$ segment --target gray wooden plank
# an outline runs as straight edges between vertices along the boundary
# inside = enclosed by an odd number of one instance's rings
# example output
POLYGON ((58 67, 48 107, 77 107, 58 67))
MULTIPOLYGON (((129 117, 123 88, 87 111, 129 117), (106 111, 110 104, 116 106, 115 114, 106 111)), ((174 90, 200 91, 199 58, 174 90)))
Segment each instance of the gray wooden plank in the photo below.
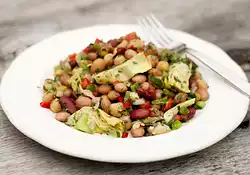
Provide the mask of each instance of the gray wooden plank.
MULTIPOLYGON (((65 0, 58 1, 54 0, 17 0, 1 0, 0 6, 0 78, 11 62, 22 50, 39 41, 58 32, 66 30, 98 24, 119 23, 134 23, 134 17, 152 11, 170 27, 182 29, 212 42, 220 46, 225 49, 232 48, 240 48, 249 47, 250 39, 250 24, 248 19, 250 15, 249 9, 250 3, 248 0, 237 0, 217 1, 195 0, 191 1, 171 0, 166 1, 162 0, 153 1, 147 0, 140 0, 136 1, 130 0, 125 1, 99 0, 88 1, 84 0, 73 0, 69 1, 65 0)), ((50 175, 69 174, 101 174, 142 174, 151 175, 155 174, 188 175, 204 174, 211 175, 217 174, 221 175, 242 174, 249 174, 250 170, 249 161, 250 163, 250 131, 249 127, 239 127, 223 140, 212 146, 202 151, 189 155, 169 160, 151 163, 141 164, 116 164, 96 162, 72 157, 55 152, 48 149, 28 138, 18 131, 8 120, 0 106, 0 174, 7 175, 35 175, 46 174, 50 175)), ((250 76, 250 57, 249 50, 231 50, 229 53, 244 69, 250 76)))

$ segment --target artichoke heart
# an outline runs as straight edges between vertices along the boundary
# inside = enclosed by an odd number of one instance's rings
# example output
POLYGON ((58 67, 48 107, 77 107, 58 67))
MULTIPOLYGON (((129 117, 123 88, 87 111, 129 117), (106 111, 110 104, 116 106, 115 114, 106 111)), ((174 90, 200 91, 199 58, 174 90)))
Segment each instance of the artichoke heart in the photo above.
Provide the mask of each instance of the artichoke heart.
POLYGON ((191 74, 192 65, 191 63, 189 64, 182 62, 177 62, 170 65, 169 70, 168 76, 165 80, 165 86, 168 87, 173 87, 183 92, 188 93, 190 92, 189 85, 189 81, 191 74))
POLYGON ((84 107, 79 110, 70 116, 67 121, 66 124, 78 130, 88 133, 92 134, 96 133, 105 134, 117 137, 120 137, 125 130, 125 126, 123 120, 117 118, 109 115, 100 109, 95 109, 91 107, 84 107))
POLYGON ((94 76, 94 78, 98 84, 113 83, 114 81, 125 82, 132 78, 135 75, 139 73, 142 73, 146 72, 152 68, 152 66, 150 60, 146 58, 144 54, 143 53, 139 53, 129 60, 122 64, 110 69, 99 73, 94 76))

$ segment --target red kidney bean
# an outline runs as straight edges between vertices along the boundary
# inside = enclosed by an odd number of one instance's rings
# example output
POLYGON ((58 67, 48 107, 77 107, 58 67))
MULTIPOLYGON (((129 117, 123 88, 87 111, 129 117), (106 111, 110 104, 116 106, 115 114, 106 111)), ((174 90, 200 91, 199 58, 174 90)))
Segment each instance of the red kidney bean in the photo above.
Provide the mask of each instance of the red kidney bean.
POLYGON ((133 110, 130 114, 130 118, 133 119, 143 119, 148 117, 150 113, 150 110, 148 109, 135 109, 137 110, 133 110))
POLYGON ((118 48, 117 49, 117 55, 122 54, 124 54, 126 50, 126 48, 122 47, 118 48))
POLYGON ((154 90, 148 89, 150 90, 144 90, 141 88, 139 88, 135 91, 137 92, 139 96, 144 97, 146 99, 151 101, 156 99, 156 91, 154 90))
POLYGON ((77 109, 76 109, 73 99, 70 98, 66 96, 62 96, 61 98, 60 96, 60 101, 63 106, 72 114, 72 113, 76 112, 77 109))
POLYGON ((188 117, 191 118, 195 115, 196 111, 197 110, 193 107, 190 107, 189 110, 188 117))
POLYGON ((69 63, 72 69, 77 66, 77 63, 75 59, 71 60, 70 59, 69 63))
POLYGON ((113 40, 109 40, 108 43, 109 45, 110 43, 112 47, 116 47, 119 43, 118 40, 114 39, 113 40))

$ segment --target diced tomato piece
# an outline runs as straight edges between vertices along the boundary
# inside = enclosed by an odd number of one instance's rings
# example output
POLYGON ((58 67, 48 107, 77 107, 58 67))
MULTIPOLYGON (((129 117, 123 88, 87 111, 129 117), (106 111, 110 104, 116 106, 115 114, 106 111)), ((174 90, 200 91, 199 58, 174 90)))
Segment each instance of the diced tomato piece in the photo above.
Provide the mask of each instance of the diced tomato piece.
POLYGON ((124 100, 125 99, 121 96, 119 96, 118 99, 119 102, 123 102, 124 100))
POLYGON ((124 132, 122 135, 122 138, 127 138, 128 136, 128 132, 124 132))
POLYGON ((166 110, 170 110, 168 109, 172 108, 173 104, 173 99, 171 98, 169 98, 166 104, 165 109, 166 110))
POLYGON ((88 79, 86 78, 85 77, 82 81, 81 85, 83 88, 87 87, 90 83, 88 79))
POLYGON ((180 120, 178 121, 182 120, 182 115, 176 115, 175 118, 175 120, 180 120))
POLYGON ((137 38, 137 36, 136 32, 134 32, 127 34, 125 37, 125 39, 129 41, 137 38))
POLYGON ((72 53, 74 54, 69 55, 69 59, 71 60, 75 60, 76 56, 76 53, 72 53))
POLYGON ((50 102, 41 102, 40 105, 41 107, 46 108, 50 108, 50 102))
POLYGON ((128 48, 130 49, 134 49, 134 46, 132 45, 128 48))
POLYGON ((120 82, 116 80, 116 81, 113 82, 113 85, 115 85, 119 83, 120 82))
POLYGON ((145 104, 140 105, 140 108, 144 109, 148 109, 151 108, 151 105, 149 101, 146 101, 145 104))
POLYGON ((96 38, 95 43, 101 43, 102 41, 100 39, 96 38))
POLYGON ((132 106, 131 102, 129 101, 124 101, 123 103, 123 107, 126 109, 132 106))
POLYGON ((89 47, 87 47, 81 52, 88 53, 89 49, 89 47))

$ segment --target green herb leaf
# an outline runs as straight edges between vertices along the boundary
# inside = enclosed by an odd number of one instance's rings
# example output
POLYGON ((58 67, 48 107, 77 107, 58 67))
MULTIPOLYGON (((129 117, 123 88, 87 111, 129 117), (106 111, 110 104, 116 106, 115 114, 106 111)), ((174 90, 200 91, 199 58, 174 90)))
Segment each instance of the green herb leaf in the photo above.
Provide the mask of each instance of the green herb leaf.
POLYGON ((140 86, 139 83, 136 83, 132 85, 131 86, 130 88, 132 92, 136 92, 136 88, 137 90, 140 86))
POLYGON ((94 92, 97 90, 96 86, 93 84, 89 84, 86 88, 86 89, 91 91, 94 92))
POLYGON ((149 75, 149 80, 158 88, 163 88, 164 84, 162 80, 159 79, 152 75, 149 75))

